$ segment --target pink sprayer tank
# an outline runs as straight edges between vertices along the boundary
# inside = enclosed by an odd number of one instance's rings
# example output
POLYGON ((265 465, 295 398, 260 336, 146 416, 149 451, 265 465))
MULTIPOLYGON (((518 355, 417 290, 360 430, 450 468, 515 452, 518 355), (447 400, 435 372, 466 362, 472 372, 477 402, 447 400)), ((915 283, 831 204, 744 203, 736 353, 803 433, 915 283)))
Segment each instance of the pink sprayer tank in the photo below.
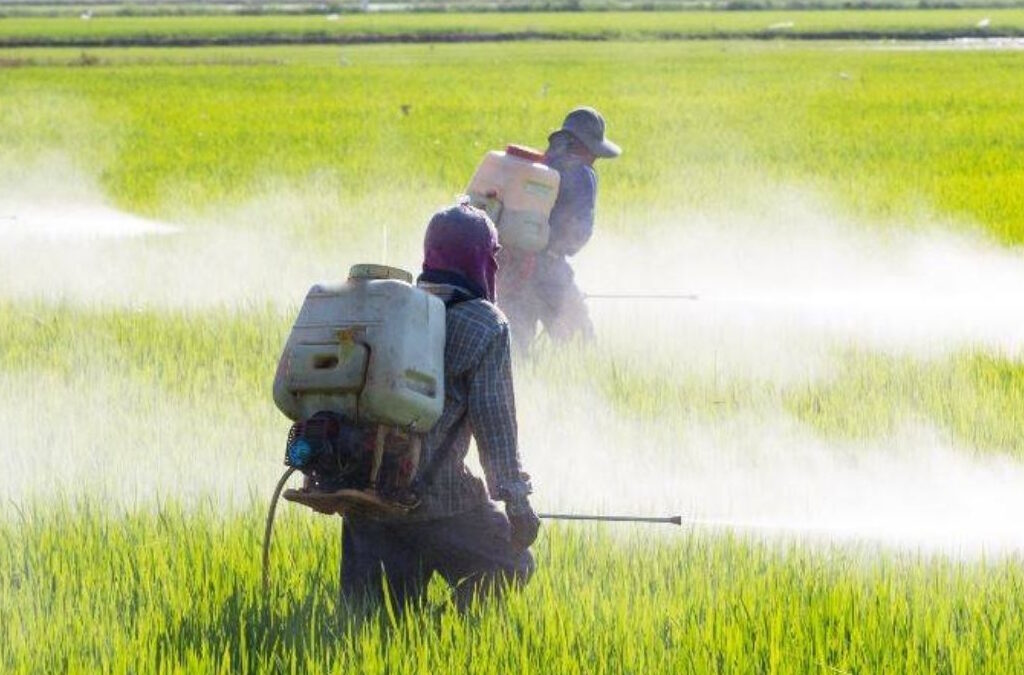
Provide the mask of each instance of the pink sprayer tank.
POLYGON ((486 154, 474 174, 466 191, 472 204, 487 211, 497 227, 501 244, 512 249, 533 252, 543 250, 547 245, 549 234, 548 218, 557 197, 560 178, 558 172, 539 162, 541 154, 516 146, 510 146, 504 151, 491 151, 486 154))

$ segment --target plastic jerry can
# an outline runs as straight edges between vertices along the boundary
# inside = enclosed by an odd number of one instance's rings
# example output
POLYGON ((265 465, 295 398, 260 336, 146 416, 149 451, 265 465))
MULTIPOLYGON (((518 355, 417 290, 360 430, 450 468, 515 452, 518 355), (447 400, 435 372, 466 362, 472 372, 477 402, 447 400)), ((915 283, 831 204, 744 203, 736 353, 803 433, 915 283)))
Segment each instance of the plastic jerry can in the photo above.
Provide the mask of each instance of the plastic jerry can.
POLYGON ((487 211, 498 229, 500 243, 509 248, 531 252, 542 251, 547 245, 550 231, 548 219, 557 197, 560 178, 558 172, 542 163, 542 153, 510 144, 505 151, 491 151, 486 154, 474 174, 466 191, 472 204, 487 211))
POLYGON ((355 265, 344 284, 316 284, 308 292, 290 334, 279 363, 273 389, 275 403, 284 414, 295 421, 304 420, 321 410, 336 412, 358 422, 381 424, 423 434, 430 429, 441 415, 444 403, 445 306, 440 299, 412 285, 412 276, 403 270, 379 265, 355 265))

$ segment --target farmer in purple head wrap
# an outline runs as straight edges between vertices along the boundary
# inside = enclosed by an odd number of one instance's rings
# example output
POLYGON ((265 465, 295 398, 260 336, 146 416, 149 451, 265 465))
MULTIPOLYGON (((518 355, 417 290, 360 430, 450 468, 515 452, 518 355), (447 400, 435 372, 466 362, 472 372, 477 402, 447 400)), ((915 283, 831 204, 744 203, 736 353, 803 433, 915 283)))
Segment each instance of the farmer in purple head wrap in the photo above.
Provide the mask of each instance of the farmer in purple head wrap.
POLYGON ((427 438, 416 487, 422 503, 405 518, 383 522, 348 517, 342 530, 342 590, 347 599, 380 599, 384 580, 398 607, 422 597, 431 576, 437 572, 454 588, 461 607, 480 591, 499 593, 507 584, 526 583, 535 566, 529 548, 538 534, 539 522, 527 498, 532 488, 520 462, 510 357, 510 331, 503 313, 494 305, 498 242, 496 229, 484 212, 462 203, 434 214, 428 226, 424 244, 424 266, 417 284, 446 303, 445 402, 442 416, 427 438), (486 482, 473 475, 465 464, 471 436, 475 439, 486 482), (494 500, 504 502, 504 512, 498 509, 494 500))
POLYGON ((493 303, 496 297, 495 280, 498 267, 496 256, 499 249, 497 230, 484 212, 464 204, 460 204, 434 214, 428 225, 424 243, 423 273, 420 278, 421 285, 432 284, 446 284, 493 303))

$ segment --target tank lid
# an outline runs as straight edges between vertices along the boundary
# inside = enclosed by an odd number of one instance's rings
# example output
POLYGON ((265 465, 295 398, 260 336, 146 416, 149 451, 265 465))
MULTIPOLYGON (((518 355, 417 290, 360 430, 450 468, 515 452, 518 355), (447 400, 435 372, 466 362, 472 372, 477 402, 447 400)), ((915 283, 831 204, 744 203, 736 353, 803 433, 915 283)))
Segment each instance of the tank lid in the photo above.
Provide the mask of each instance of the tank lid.
POLYGON ((412 274, 399 268, 375 264, 356 264, 351 267, 349 274, 349 279, 372 280, 395 279, 411 284, 413 280, 412 274))
POLYGON ((506 155, 523 159, 533 162, 542 162, 544 158, 544 153, 538 150, 525 146, 514 144, 508 144, 506 147, 506 155))

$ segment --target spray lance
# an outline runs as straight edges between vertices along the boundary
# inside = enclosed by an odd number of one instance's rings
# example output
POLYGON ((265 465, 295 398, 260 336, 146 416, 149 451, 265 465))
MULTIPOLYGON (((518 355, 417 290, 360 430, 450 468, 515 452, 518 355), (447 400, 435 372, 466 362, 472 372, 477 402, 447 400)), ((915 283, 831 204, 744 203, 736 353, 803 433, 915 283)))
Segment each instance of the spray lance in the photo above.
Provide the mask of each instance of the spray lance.
MULTIPOLYGON (((538 518, 543 520, 640 523, 682 525, 685 519, 681 515, 669 516, 598 515, 588 514, 538 513, 538 518)), ((269 566, 270 546, 277 503, 288 480, 297 469, 290 465, 281 477, 276 486, 271 500, 266 520, 262 556, 262 575, 264 591, 269 591, 269 566)), ((693 520, 696 525, 701 521, 693 520)))
POLYGON ((552 520, 580 521, 615 522, 646 523, 657 523, 672 524, 681 526, 684 518, 680 515, 670 516, 634 516, 612 515, 566 514, 542 513, 537 515, 539 519, 552 520))
POLYGON ((682 301, 696 301, 700 299, 700 295, 693 293, 584 293, 583 297, 586 301, 591 299, 600 300, 610 300, 665 301, 669 300, 682 301))

